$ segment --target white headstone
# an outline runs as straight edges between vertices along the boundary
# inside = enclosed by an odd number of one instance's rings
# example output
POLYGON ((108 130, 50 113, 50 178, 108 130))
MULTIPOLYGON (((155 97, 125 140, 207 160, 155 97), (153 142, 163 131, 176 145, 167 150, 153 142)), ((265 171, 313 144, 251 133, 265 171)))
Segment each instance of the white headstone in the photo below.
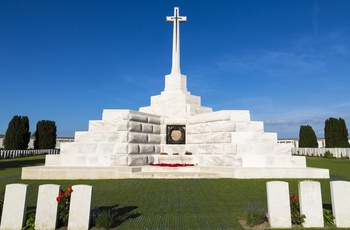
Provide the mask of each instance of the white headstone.
POLYGON ((21 229, 24 225, 26 213, 26 206, 28 186, 27 184, 10 184, 6 185, 4 201, 0 229, 9 229, 7 230, 16 229, 21 229))
POLYGON ((39 187, 37 203, 35 221, 35 229, 49 230, 50 229, 56 229, 57 221, 58 207, 58 203, 56 199, 60 191, 60 185, 52 184, 46 184, 44 185, 40 185, 39 187))
POLYGON ((300 181, 299 184, 299 195, 300 213, 306 215, 305 222, 303 223, 303 227, 324 227, 322 199, 320 183, 321 182, 313 181, 300 181))
POLYGON ((91 206, 91 202, 92 196, 93 186, 87 185, 75 185, 71 187, 73 191, 71 195, 70 207, 68 225, 68 230, 72 230, 89 229, 90 218, 91 206))
POLYGON ((337 227, 342 227, 346 228, 350 227, 350 182, 344 181, 331 181, 330 184, 331 192, 332 208, 333 214, 335 218, 335 223, 337 227))
POLYGON ((268 210, 269 220, 271 228, 291 228, 291 213, 290 209, 289 190, 289 186, 287 182, 277 181, 266 182, 267 192, 267 198, 268 210))

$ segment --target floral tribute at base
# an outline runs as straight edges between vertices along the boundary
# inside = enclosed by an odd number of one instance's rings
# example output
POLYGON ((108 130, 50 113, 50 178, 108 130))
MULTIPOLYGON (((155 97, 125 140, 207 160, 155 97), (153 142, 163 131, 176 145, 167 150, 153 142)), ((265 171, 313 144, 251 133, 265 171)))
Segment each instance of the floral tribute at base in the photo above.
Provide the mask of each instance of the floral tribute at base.
POLYGON ((290 200, 291 216, 292 224, 295 225, 302 225, 305 221, 306 216, 300 213, 299 200, 299 198, 294 194, 290 194, 290 200))
POLYGON ((59 224, 64 226, 68 226, 69 210, 70 205, 71 193, 74 191, 70 187, 66 189, 66 191, 61 190, 56 198, 56 200, 58 203, 58 216, 59 224))

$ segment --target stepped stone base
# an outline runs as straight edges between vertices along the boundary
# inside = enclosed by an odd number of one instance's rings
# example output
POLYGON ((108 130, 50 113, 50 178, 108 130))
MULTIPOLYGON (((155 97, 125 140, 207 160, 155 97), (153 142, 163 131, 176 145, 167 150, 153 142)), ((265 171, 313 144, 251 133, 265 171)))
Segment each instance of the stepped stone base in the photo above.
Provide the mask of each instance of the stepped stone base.
POLYGON ((231 167, 199 166, 175 167, 143 166, 129 166, 107 167, 74 167, 40 166, 36 166, 34 167, 27 167, 22 169, 22 179, 57 179, 61 180, 89 179, 89 180, 104 179, 152 178, 177 179, 186 178, 235 178, 239 179, 258 178, 310 178, 329 178, 329 172, 327 169, 309 168, 261 168, 231 167))

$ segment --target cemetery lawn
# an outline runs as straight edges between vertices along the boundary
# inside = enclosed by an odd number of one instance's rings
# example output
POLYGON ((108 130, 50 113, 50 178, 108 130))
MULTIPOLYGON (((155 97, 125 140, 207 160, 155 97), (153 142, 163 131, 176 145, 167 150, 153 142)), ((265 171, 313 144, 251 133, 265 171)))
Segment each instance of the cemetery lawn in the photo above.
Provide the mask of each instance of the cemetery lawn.
MULTIPOLYGON (((34 157, 19 158, 6 160, 0 159, 0 192, 4 191, 6 184, 15 183, 24 183, 29 185, 27 213, 34 212, 37 198, 38 186, 42 184, 61 184, 63 189, 75 184, 87 184, 93 186, 92 208, 103 206, 115 207, 119 212, 119 218, 118 229, 242 229, 239 220, 244 219, 244 207, 249 204, 259 204, 267 211, 266 198, 266 182, 272 179, 151 179, 130 179, 108 180, 20 180, 21 167, 44 164, 44 156, 32 156, 34 157)), ((307 163, 308 167, 330 168, 331 179, 320 179, 323 200, 324 208, 331 209, 330 189, 329 184, 330 180, 343 180, 350 181, 350 159, 327 159, 315 157, 307 157, 307 163)), ((289 184, 291 193, 297 193, 298 179, 288 179, 289 184)))

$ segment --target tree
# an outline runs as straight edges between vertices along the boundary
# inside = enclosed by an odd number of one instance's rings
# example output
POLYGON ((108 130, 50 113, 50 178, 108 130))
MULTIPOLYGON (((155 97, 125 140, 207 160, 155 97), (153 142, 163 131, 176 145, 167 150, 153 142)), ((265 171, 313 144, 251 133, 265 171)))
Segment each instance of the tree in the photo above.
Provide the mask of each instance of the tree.
POLYGON ((348 141, 348 131, 346 125, 345 120, 341 118, 337 119, 332 117, 325 121, 325 129, 324 127, 325 136, 326 148, 349 148, 350 146, 349 142, 348 141))
POLYGON ((37 149, 54 149, 56 145, 56 137, 57 137, 56 133, 57 129, 54 121, 44 120, 42 120, 37 122, 35 134, 34 148, 37 149))
POLYGON ((310 125, 302 125, 301 127, 300 125, 299 140, 299 147, 314 148, 318 148, 318 144, 316 135, 313 129, 310 125))
POLYGON ((15 115, 9 123, 8 128, 5 134, 5 138, 3 142, 4 148, 8 150, 12 150, 17 149, 24 150, 28 148, 28 144, 30 140, 29 124, 29 120, 27 116, 19 116, 15 115))

